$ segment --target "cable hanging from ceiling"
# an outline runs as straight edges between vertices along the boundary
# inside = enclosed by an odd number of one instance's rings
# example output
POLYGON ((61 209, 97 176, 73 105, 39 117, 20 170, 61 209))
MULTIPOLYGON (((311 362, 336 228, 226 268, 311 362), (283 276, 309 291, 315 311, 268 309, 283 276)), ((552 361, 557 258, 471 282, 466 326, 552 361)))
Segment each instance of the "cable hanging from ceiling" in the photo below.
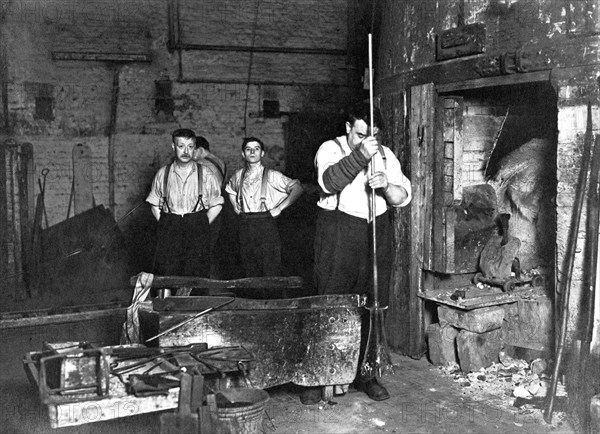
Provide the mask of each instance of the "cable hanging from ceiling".
POLYGON ((253 61, 257 27, 259 12, 260 4, 260 0, 256 0, 256 5, 252 30, 252 34, 250 50, 248 68, 246 92, 245 96, 244 115, 244 120, 243 118, 244 125, 243 127, 245 136, 248 136, 247 131, 247 115, 248 105, 249 93, 251 82, 253 61))

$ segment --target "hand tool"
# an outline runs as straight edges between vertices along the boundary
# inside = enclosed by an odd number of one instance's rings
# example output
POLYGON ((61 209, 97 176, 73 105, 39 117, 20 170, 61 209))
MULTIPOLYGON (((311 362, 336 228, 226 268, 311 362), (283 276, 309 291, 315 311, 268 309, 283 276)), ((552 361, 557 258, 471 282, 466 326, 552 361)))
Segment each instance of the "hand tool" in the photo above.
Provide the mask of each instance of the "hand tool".
POLYGON ((559 313, 560 317, 560 327, 552 379, 547 395, 548 404, 544 414, 544 419, 547 423, 551 423, 555 397, 564 351, 566 339, 569 315, 570 288, 577 245, 577 238, 581 217, 582 210, 591 163, 592 139, 592 113, 591 102, 588 102, 586 131, 584 139, 584 149, 582 155, 582 162, 579 174, 576 194, 574 200, 571 227, 564 257, 564 261, 562 273, 557 290, 558 295, 561 297, 559 313))
POLYGON ((206 309, 181 322, 154 336, 146 340, 147 343, 175 330, 209 312, 213 310, 218 309, 234 301, 236 299, 231 297, 231 299, 217 306, 206 309))
POLYGON ((582 416, 580 420, 582 424, 582 432, 590 432, 591 421, 589 408, 594 388, 590 386, 590 373, 588 373, 588 363, 590 356, 590 348, 593 337, 597 269, 598 265, 598 243, 600 228, 600 199, 599 184, 600 162, 600 135, 596 136, 591 165, 588 193, 586 228, 585 261, 584 270, 584 287, 587 291, 587 308, 584 313, 585 323, 585 331, 582 337, 579 356, 578 382, 580 386, 576 388, 575 401, 579 403, 578 408, 582 409, 582 416))

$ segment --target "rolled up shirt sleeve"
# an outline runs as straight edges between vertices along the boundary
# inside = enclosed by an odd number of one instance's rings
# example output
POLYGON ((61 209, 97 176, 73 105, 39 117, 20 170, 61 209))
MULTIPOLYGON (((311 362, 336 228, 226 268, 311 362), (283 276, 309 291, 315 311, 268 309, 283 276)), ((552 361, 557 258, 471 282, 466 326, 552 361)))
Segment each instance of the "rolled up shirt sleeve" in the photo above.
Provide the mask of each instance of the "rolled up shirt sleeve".
POLYGON ((289 194, 291 191, 294 185, 299 184, 299 180, 290 178, 278 171, 270 170, 269 173, 269 184, 277 191, 281 193, 289 194))
POLYGON ((388 183, 402 187, 407 191, 407 198, 401 203, 397 205, 392 205, 395 207, 403 207, 409 204, 412 199, 412 189, 410 180, 403 174, 400 163, 392 151, 388 149, 385 150, 386 153, 387 167, 385 172, 388 179, 388 183))
POLYGON ((145 201, 154 206, 161 206, 164 195, 162 191, 163 187, 165 169, 164 167, 159 169, 154 177, 151 187, 151 189, 145 201))

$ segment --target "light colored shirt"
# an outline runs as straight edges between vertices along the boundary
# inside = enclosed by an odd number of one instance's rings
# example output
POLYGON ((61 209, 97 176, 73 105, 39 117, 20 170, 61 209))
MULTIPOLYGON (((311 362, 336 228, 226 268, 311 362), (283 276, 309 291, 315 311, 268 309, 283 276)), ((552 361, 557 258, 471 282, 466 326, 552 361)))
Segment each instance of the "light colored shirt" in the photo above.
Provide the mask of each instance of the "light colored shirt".
MULTIPOLYGON (((319 207, 328 210, 339 210, 353 216, 370 220, 370 205, 369 194, 371 190, 368 184, 368 178, 370 174, 369 166, 358 174, 351 183, 346 186, 339 194, 327 192, 323 180, 323 175, 327 168, 335 164, 343 158, 349 155, 352 151, 348 145, 346 136, 341 136, 337 138, 342 148, 333 140, 328 141, 322 144, 317 152, 314 162, 318 173, 318 182, 322 190, 318 203, 319 207)), ((379 152, 372 157, 371 164, 375 164, 375 171, 381 171, 385 173, 390 184, 403 187, 408 193, 407 199, 396 207, 404 207, 412 200, 411 183, 403 174, 399 161, 391 150, 387 146, 382 146, 386 159, 385 165, 379 152)), ((388 204, 382 193, 377 193, 375 202, 376 216, 381 215, 387 211, 388 204)))
MULTIPOLYGON (((236 171, 229 181, 225 189, 228 194, 236 195, 239 204, 240 204, 242 212, 264 212, 265 210, 262 205, 261 200, 261 191, 264 166, 260 165, 256 170, 250 170, 246 171, 245 177, 242 188, 242 204, 239 203, 239 191, 243 169, 236 171)), ((293 186, 300 182, 290 178, 275 170, 269 169, 267 178, 266 199, 265 203, 267 210, 271 210, 280 204, 289 194, 293 186)))
MULTIPOLYGON (((197 164, 193 164, 191 169, 186 173, 182 171, 177 167, 176 163, 170 164, 170 170, 167 182, 167 194, 165 195, 163 191, 164 187, 164 178, 166 165, 159 169, 154 178, 150 192, 146 199, 146 201, 155 206, 163 207, 163 197, 166 196, 168 203, 168 209, 164 209, 165 212, 181 215, 193 212, 195 206, 198 202, 198 168, 197 164)), ((201 162, 202 168, 202 204, 198 204, 195 211, 199 211, 223 204, 224 200, 221 194, 220 180, 220 176, 212 164, 201 162)))

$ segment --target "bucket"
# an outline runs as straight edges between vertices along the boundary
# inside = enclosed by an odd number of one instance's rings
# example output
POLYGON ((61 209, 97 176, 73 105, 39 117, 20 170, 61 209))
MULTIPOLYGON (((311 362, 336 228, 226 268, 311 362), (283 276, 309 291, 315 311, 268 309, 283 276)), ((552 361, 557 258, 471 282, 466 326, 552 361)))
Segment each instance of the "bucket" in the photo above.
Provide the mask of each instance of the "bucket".
POLYGON ((265 391, 261 389, 249 388, 232 388, 219 391, 216 393, 223 395, 224 399, 217 398, 217 412, 221 433, 226 434, 253 434, 262 433, 262 422, 264 413, 265 405, 269 399, 269 394, 265 391), (222 401, 229 401, 227 404, 222 401))

